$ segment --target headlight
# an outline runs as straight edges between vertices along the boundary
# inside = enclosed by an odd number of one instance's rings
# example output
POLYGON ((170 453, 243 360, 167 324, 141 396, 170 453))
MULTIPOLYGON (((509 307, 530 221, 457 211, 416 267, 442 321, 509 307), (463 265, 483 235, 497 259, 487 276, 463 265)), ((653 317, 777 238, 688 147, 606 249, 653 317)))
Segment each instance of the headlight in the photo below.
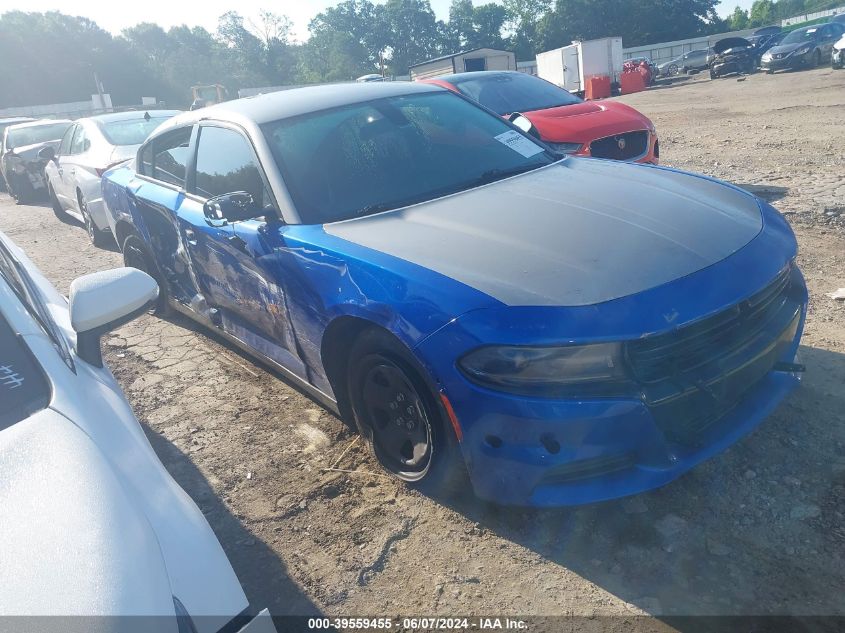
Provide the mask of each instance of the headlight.
POLYGON ((560 143, 554 142, 546 142, 550 147, 557 152, 565 154, 571 154, 576 152, 583 146, 579 143, 568 143, 564 142, 560 143))
POLYGON ((770 61, 772 58, 772 54, 769 52, 767 52, 763 54, 761 58, 762 61, 770 61))
POLYGON ((601 343, 588 345, 539 347, 531 346, 488 346, 477 349, 463 356, 458 362, 458 366, 467 378, 481 386, 522 395, 543 397, 608 396, 629 394, 633 392, 633 384, 629 379, 622 360, 622 346, 618 343, 601 343))
POLYGON ((26 167, 24 163, 17 161, 12 166, 14 172, 19 174, 23 174, 27 172, 26 167))
POLYGON ((647 122, 648 131, 653 135, 656 135, 656 128, 652 121, 649 119, 647 122))
POLYGON ((808 53, 811 49, 811 47, 807 46, 800 48, 793 52, 794 55, 803 55, 808 53))

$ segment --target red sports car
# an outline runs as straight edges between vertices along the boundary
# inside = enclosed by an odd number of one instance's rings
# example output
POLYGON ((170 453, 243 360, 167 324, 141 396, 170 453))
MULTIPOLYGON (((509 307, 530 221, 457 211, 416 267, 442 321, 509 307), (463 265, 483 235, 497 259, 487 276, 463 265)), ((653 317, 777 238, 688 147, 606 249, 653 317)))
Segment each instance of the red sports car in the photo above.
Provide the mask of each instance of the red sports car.
POLYGON ((482 71, 455 74, 424 80, 462 94, 504 117, 518 112, 530 120, 544 141, 558 151, 574 155, 656 164, 659 158, 659 146, 655 127, 647 117, 625 104, 614 101, 588 102, 553 84, 535 76, 513 71, 482 71))

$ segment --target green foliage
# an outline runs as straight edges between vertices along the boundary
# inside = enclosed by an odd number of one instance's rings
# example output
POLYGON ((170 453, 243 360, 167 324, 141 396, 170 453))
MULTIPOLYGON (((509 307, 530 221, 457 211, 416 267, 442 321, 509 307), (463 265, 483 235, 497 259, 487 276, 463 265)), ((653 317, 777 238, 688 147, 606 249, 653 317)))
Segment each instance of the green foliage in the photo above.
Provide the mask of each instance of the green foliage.
POLYGON ((262 10, 256 23, 232 10, 221 16, 214 34, 199 27, 178 26, 166 31, 154 23, 141 23, 114 37, 92 21, 55 12, 33 13, 14 11, 0 15, 0 107, 87 100, 96 92, 95 72, 116 105, 138 104, 141 96, 154 96, 173 106, 188 106, 191 85, 223 83, 233 96, 239 88, 350 80, 367 73, 407 74, 409 65, 443 54, 484 47, 514 50, 519 61, 533 59, 537 52, 565 45, 576 39, 622 36, 627 46, 681 39, 693 36, 768 25, 787 17, 830 7, 832 0, 756 0, 748 13, 738 8, 724 21, 715 14, 716 0, 506 0, 477 5, 470 0, 452 0, 447 23, 436 19, 428 0, 344 0, 318 14, 309 25, 310 36, 305 43, 293 42, 291 22, 284 16, 262 10))
POLYGON ((738 6, 736 6, 732 14, 727 19, 727 25, 730 31, 736 31, 748 28, 749 22, 749 17, 747 11, 743 10, 738 6))

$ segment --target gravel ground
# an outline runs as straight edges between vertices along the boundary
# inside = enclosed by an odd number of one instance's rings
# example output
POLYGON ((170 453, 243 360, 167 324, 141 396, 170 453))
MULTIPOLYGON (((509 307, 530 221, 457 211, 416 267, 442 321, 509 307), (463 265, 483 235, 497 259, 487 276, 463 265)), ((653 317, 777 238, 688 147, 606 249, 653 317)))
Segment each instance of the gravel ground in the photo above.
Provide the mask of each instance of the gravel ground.
MULTIPOLYGON (((548 615, 845 614, 845 388, 845 305, 824 295, 845 285, 845 71, 820 70, 714 81, 696 78, 621 99, 649 115, 659 129, 663 164, 721 177, 753 190, 785 211, 797 234, 812 299, 801 354, 808 368, 803 386, 748 438, 665 488, 632 498, 585 507, 540 512, 497 508, 469 498, 431 500, 386 478, 343 423, 272 374, 181 318, 165 321, 147 316, 120 329, 106 341, 107 359, 165 465, 201 507, 224 546, 254 607, 269 606, 274 614, 379 615, 548 615)), ((64 293, 74 276, 121 264, 120 253, 91 247, 81 226, 59 222, 47 206, 15 206, 5 194, 0 199, 0 229, 12 237, 64 293)))

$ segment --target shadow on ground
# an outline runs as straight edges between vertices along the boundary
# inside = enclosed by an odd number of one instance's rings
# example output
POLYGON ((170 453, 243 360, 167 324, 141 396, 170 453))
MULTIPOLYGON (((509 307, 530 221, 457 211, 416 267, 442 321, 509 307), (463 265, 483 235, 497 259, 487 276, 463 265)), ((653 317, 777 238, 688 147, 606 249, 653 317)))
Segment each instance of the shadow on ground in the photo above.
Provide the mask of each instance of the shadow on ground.
POLYGON ((443 502, 484 527, 569 569, 625 601, 683 630, 698 631, 702 621, 672 621, 671 615, 845 615, 845 520, 845 436, 841 424, 845 407, 845 355, 802 346, 801 355, 808 368, 804 383, 757 430, 727 451, 659 490, 622 500, 574 508, 540 511, 496 507, 467 497, 443 502), (810 411, 823 413, 811 418, 803 414, 810 411))
POLYGON ((173 478, 190 496, 202 511, 224 549, 239 579, 250 604, 250 612, 255 613, 264 608, 269 608, 279 633, 307 630, 305 617, 319 616, 321 612, 289 576, 284 564, 267 544, 247 529, 216 495, 211 485, 188 457, 164 437, 144 424, 143 428, 157 455, 173 478), (297 616, 288 620, 283 616, 297 616))
POLYGON ((780 186, 755 184, 733 183, 737 186, 771 203, 781 199, 789 193, 789 188, 780 186))

